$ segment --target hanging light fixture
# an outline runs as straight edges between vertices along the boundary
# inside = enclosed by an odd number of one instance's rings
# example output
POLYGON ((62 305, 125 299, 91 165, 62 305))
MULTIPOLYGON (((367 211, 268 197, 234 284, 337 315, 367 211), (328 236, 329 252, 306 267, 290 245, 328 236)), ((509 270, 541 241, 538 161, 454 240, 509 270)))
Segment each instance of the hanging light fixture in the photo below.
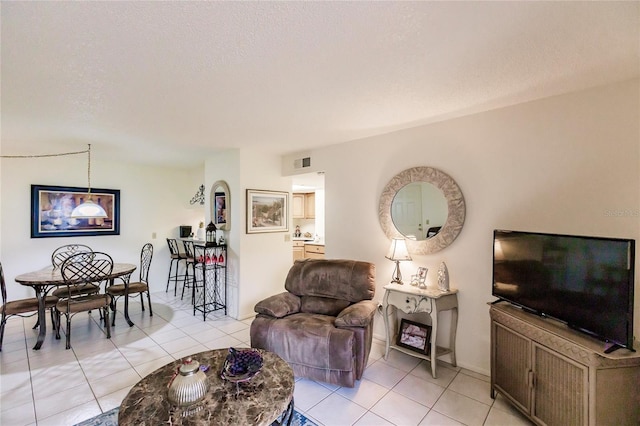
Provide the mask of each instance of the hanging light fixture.
POLYGON ((90 184, 91 172, 91 144, 88 144, 88 151, 87 149, 88 157, 88 175, 87 200, 74 208, 71 214, 71 218, 106 218, 108 217, 103 207, 93 202, 91 198, 91 188, 90 184))
POLYGON ((84 151, 68 152, 53 154, 25 155, 0 155, 0 158, 40 158, 66 156, 87 153, 88 155, 88 177, 87 200, 76 207, 73 210, 70 217, 75 218, 106 218, 108 217, 103 207, 98 204, 94 203, 91 199, 90 174, 91 168, 91 144, 88 144, 88 149, 84 151))

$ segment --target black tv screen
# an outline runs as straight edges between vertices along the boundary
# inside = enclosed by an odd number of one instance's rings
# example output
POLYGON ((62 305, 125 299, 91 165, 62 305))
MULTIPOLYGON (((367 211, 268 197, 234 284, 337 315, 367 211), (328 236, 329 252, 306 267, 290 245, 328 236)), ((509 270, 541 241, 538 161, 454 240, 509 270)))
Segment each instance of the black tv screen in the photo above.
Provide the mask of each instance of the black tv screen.
POLYGON ((571 327, 590 334, 608 343, 633 349, 633 321, 635 240, 625 239, 564 235, 502 230, 495 230, 493 249, 493 282, 492 295, 543 316, 548 316, 561 321, 571 327))

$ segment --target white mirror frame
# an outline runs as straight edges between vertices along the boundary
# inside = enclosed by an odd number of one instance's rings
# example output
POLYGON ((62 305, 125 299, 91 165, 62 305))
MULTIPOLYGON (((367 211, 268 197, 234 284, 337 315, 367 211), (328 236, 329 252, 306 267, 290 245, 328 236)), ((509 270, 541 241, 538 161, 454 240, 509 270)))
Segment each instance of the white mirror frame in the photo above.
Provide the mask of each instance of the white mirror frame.
POLYGON ((223 180, 219 180, 214 183, 211 187, 210 194, 210 212, 212 220, 216 217, 215 207, 216 208, 215 198, 216 188, 222 188, 222 190, 225 194, 226 198, 225 202, 226 204, 226 223, 221 225, 217 224, 216 223, 217 229, 228 231, 230 230, 230 217, 231 219, 230 210, 231 203, 230 196, 230 190, 228 184, 223 180))
POLYGON ((440 170, 430 167, 413 167, 399 173, 390 180, 382 191, 379 204, 379 218, 381 226, 388 238, 405 238, 394 225, 391 214, 391 208, 394 197, 399 190, 410 183, 423 182, 430 183, 442 191, 447 201, 448 211, 447 219, 438 234, 425 240, 414 240, 406 239, 407 246, 411 254, 430 254, 438 252, 451 244, 459 234, 464 223, 466 211, 464 198, 460 189, 455 181, 448 175, 440 170))

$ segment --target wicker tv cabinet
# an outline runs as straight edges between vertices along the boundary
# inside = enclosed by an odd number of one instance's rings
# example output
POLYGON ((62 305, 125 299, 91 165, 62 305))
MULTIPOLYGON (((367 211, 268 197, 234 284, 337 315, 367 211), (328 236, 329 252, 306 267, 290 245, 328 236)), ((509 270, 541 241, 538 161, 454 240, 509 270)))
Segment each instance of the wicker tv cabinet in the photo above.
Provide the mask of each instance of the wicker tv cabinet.
POLYGON ((535 423, 543 425, 640 425, 640 349, 636 343, 635 352, 623 348, 608 354, 604 354, 604 343, 569 328, 562 323, 525 312, 505 302, 501 302, 490 306, 491 328, 491 395, 494 399, 497 391, 535 423))

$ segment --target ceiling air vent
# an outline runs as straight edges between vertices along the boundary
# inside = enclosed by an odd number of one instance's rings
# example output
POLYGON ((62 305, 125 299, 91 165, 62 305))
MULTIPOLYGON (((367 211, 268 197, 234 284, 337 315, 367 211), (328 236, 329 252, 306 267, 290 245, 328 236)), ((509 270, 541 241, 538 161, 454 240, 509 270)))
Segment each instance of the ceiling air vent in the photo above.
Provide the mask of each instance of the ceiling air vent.
POLYGON ((307 157, 303 158, 294 160, 294 169, 298 169, 310 167, 311 163, 311 161, 310 157, 307 157))

